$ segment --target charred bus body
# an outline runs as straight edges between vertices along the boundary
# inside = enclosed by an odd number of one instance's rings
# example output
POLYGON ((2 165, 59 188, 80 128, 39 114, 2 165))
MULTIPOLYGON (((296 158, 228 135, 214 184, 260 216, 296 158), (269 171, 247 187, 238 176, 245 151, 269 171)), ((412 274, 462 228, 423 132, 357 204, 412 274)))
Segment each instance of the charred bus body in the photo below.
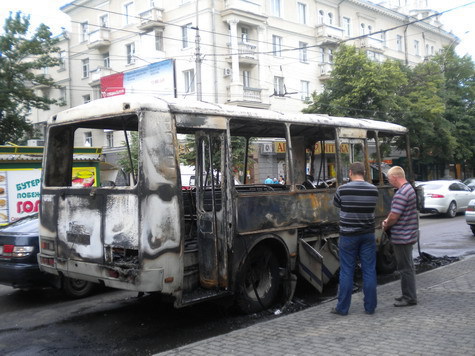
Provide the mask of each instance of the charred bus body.
MULTIPOLYGON (((370 176, 369 144, 374 146, 377 166, 381 161, 380 144, 396 136, 405 136, 407 130, 402 126, 377 121, 304 114, 282 114, 269 111, 189 101, 169 100, 124 95, 95 101, 63 112, 52 118, 49 123, 42 181, 40 242, 41 250, 38 258, 42 271, 101 283, 115 288, 148 292, 159 292, 173 297, 177 307, 225 295, 234 295, 242 310, 252 312, 268 307, 291 294, 295 274, 299 273, 319 291, 338 269, 338 212, 331 202, 337 186, 345 183, 348 165, 357 158, 365 163, 368 173, 366 179, 378 185, 380 195, 376 213, 377 227, 388 212, 393 190, 384 180, 381 169, 374 177, 370 176), (131 166, 130 180, 96 187, 76 187, 71 184, 72 152, 84 134, 96 131, 111 133, 127 145, 131 166), (241 185, 234 183, 231 141, 235 137, 244 138, 247 147, 252 138, 278 139, 285 142, 285 185, 249 184, 245 176, 241 185), (193 135, 196 155, 196 187, 181 189, 178 140, 180 134, 193 135), (308 173, 319 172, 317 156, 314 151, 315 144, 331 142, 335 149, 335 179, 331 182, 320 179, 308 182, 308 173), (341 154, 343 145, 358 147, 358 156, 341 154), (138 145, 131 145, 130 138, 134 131, 138 145)), ((242 159, 245 173, 250 163, 246 154, 242 159)), ((101 172, 102 182, 107 182, 107 172, 101 172)))

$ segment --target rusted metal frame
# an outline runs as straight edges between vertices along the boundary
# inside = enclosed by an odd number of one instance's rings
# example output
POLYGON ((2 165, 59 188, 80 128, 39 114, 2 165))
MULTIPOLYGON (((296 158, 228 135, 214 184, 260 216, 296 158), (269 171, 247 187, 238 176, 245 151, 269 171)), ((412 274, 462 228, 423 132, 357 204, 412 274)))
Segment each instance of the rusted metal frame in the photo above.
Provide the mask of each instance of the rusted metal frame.
POLYGON ((131 171, 134 185, 136 185, 136 178, 134 170, 133 162, 131 153, 130 146, 127 133, 125 119, 123 122, 123 130, 125 138, 128 155, 130 166, 131 164, 131 171))
POLYGON ((288 149, 285 157, 286 165, 286 175, 290 178, 289 182, 291 183, 291 191, 293 191, 297 190, 296 185, 297 183, 295 178, 293 162, 294 162, 292 146, 291 134, 290 129, 290 124, 286 122, 285 127, 285 132, 287 144, 288 149))
POLYGON ((377 163, 379 179, 379 186, 383 186, 384 184, 383 174, 381 164, 382 159, 381 158, 380 146, 379 139, 379 131, 377 130, 374 131, 375 136, 375 140, 376 154, 377 163))
MULTIPOLYGON (((246 137, 245 149, 244 158, 244 184, 247 184, 247 176, 248 158, 248 153, 250 137, 246 137)), ((230 134, 229 137, 229 141, 227 142, 231 142, 230 139, 230 134)), ((228 130, 229 132, 229 127, 228 130)))
POLYGON ((368 141, 367 137, 363 139, 364 159, 365 175, 365 179, 367 182, 371 182, 371 180, 370 169, 371 169, 369 161, 369 152, 368 141))
MULTIPOLYGON (((216 198, 215 183, 215 179, 213 169, 213 162, 212 137, 208 132, 206 135, 208 139, 208 157, 211 170, 211 182, 212 202, 213 224, 213 230, 215 234, 214 242, 214 246, 215 256, 216 265, 218 265, 218 249, 217 245, 218 229, 218 223, 215 198, 216 198)), ((223 147, 223 143, 221 139, 221 148, 220 152, 222 152, 223 147)), ((222 165, 222 160, 220 160, 220 161, 222 165)))
POLYGON ((335 153, 336 163, 337 183, 337 187, 343 184, 343 180, 341 168, 341 161, 342 163, 341 157, 340 144, 339 129, 335 127, 335 153))
POLYGON ((414 177, 412 163, 411 149, 410 144, 409 134, 408 132, 405 136, 406 140, 406 151, 407 159, 408 165, 407 163, 409 181, 414 182, 414 177))

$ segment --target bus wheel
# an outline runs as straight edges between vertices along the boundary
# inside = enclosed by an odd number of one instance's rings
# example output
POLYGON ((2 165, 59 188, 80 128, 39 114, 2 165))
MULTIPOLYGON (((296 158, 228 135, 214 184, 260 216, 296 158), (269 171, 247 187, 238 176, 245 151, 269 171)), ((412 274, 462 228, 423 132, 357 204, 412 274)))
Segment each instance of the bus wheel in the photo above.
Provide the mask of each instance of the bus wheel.
POLYGON ((94 291, 96 284, 83 280, 64 277, 62 285, 62 289, 67 296, 73 298, 82 298, 90 295, 94 291))
POLYGON ((252 251, 247 257, 239 272, 237 280, 237 303, 240 309, 245 313, 255 313, 266 309, 273 305, 278 295, 281 283, 278 263, 276 257, 270 249, 264 246, 259 246, 252 251))

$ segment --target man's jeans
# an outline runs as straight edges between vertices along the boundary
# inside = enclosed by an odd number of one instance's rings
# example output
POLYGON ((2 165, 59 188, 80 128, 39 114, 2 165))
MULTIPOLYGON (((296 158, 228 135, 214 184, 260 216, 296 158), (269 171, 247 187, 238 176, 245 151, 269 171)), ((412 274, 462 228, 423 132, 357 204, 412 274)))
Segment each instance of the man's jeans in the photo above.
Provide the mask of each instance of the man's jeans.
POLYGON ((371 314, 375 311, 377 304, 377 297, 376 288, 377 284, 376 271, 376 245, 374 232, 365 234, 350 236, 340 236, 339 243, 340 271, 339 279, 338 302, 336 309, 340 314, 347 314, 350 307, 353 288, 353 281, 355 268, 358 255, 361 263, 363 278, 364 308, 366 312, 371 314))

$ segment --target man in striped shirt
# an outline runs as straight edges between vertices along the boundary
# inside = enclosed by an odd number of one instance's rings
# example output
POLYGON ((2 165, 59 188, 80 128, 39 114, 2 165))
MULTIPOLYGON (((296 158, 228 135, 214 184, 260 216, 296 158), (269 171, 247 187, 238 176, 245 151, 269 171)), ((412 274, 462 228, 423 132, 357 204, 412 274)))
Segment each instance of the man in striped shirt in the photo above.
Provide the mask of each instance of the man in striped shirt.
POLYGON ((404 170, 398 166, 394 166, 388 172, 388 180, 397 190, 393 198, 391 205, 391 210, 388 216, 383 222, 383 230, 390 230, 391 236, 391 242, 393 245, 397 264, 397 268, 401 276, 401 284, 402 296, 395 298, 396 302, 393 306, 400 307, 417 305, 417 300, 415 276, 415 270, 412 255, 413 244, 417 242, 419 225, 416 201, 416 194, 414 189, 406 179, 404 170))
POLYGON ((338 298, 338 303, 331 313, 342 315, 347 315, 350 307, 353 288, 353 281, 356 262, 358 257, 360 258, 363 277, 364 307, 367 314, 373 314, 377 305, 376 282, 376 267, 375 218, 374 214, 378 196, 377 188, 364 180, 365 171, 363 163, 356 162, 349 165, 349 172, 350 182, 337 188, 334 198, 334 205, 340 209, 340 229, 339 248, 340 268, 338 298))

